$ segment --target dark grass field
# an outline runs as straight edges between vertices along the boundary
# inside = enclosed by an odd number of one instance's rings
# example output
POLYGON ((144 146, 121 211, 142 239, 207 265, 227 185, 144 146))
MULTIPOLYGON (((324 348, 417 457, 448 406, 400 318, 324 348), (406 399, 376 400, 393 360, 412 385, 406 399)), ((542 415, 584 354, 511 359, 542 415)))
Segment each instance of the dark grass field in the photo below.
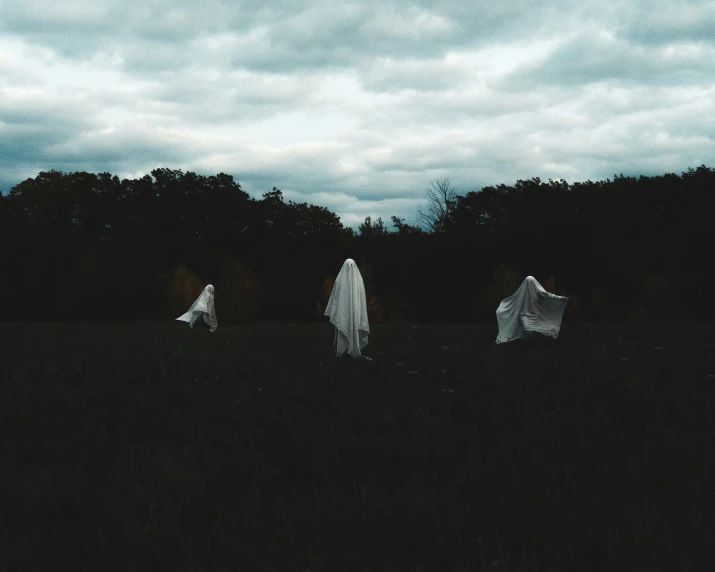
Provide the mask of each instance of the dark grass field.
POLYGON ((715 358, 715 330, 706 324, 565 324, 560 338, 495 345, 496 324, 447 325, 415 324, 374 324, 366 360, 336 359, 331 352, 333 329, 327 324, 259 324, 241 327, 223 326, 214 334, 173 322, 124 324, 0 324, 0 570, 43 570, 375 571, 712 570, 713 554, 703 550, 715 542, 715 358))

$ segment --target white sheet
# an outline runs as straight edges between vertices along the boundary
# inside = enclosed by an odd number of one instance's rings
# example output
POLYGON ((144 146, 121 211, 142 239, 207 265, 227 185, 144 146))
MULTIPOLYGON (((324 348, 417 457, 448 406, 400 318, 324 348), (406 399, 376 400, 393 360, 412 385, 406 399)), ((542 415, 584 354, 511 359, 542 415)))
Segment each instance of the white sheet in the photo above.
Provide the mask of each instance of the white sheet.
POLYGON ((531 276, 527 276, 515 293, 502 301, 496 311, 499 333, 496 339, 496 343, 502 343, 524 337, 525 331, 540 333, 553 338, 558 337, 564 311, 568 301, 566 297, 558 296, 548 292, 531 276))
POLYGON ((361 350, 368 344, 369 326, 367 312, 367 306, 364 282, 357 266, 352 259, 346 259, 334 283, 324 315, 329 317, 331 322, 335 327, 335 333, 334 344, 337 356, 342 356, 346 351, 354 358, 362 357, 361 350))
POLYGON ((197 322, 201 318, 209 327, 211 332, 215 332, 218 326, 214 303, 214 287, 210 284, 204 288, 201 294, 186 313, 175 320, 188 322, 193 329, 197 322))

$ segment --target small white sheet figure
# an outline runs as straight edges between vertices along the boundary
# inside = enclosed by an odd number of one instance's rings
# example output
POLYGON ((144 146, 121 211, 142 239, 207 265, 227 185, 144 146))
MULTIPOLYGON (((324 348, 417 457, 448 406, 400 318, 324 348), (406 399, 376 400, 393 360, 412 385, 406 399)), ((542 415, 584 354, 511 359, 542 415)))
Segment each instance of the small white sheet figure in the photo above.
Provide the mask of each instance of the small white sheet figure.
POLYGON ((527 276, 515 293, 502 301, 496 311, 499 332, 496 340, 496 344, 510 341, 528 336, 531 332, 538 333, 554 338, 558 337, 564 311, 569 299, 547 292, 533 276, 527 276))
POLYGON ((368 343, 369 328, 366 297, 364 282, 357 266, 352 259, 346 259, 334 283, 324 314, 329 317, 335 328, 335 335, 334 344, 337 356, 343 355, 346 351, 354 358, 364 357, 360 352, 368 343))
POLYGON ((188 322, 192 329, 202 319, 205 324, 209 327, 211 332, 215 332, 218 326, 214 303, 214 288, 210 283, 204 289, 200 295, 187 312, 175 320, 180 321, 188 322))

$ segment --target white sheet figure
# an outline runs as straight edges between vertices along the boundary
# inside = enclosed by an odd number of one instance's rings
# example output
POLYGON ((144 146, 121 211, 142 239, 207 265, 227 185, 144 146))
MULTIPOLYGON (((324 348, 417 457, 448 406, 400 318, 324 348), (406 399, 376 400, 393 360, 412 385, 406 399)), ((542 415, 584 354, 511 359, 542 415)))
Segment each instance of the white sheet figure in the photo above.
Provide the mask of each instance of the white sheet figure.
POLYGON ((210 283, 204 289, 200 295, 187 312, 175 320, 188 322, 192 329, 201 318, 205 324, 209 326, 211 332, 215 332, 218 326, 214 303, 214 288, 210 283))
POLYGON ((502 343, 529 336, 530 332, 539 333, 554 338, 558 337, 564 311, 567 304, 568 298, 549 293, 531 276, 527 276, 515 293, 502 301, 496 311, 499 333, 496 339, 496 343, 502 343))
POLYGON ((354 358, 362 358, 361 350, 368 344, 369 326, 367 312, 367 306, 364 282, 357 266, 352 259, 346 259, 334 283, 326 308, 324 315, 329 317, 331 322, 335 327, 335 336, 334 343, 337 356, 342 356, 346 351, 354 358))

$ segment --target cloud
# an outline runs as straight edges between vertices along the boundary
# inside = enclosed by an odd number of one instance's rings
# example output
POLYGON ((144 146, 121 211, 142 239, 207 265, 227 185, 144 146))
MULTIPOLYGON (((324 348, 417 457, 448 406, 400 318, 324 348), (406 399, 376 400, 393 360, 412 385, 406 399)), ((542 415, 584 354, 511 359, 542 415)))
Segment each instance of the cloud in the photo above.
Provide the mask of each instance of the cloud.
POLYGON ((184 0, 105 0, 81 1, 31 0, 5 3, 0 24, 0 191, 46 169, 108 171, 121 177, 140 176, 160 166, 193 170, 202 174, 229 173, 255 198, 277 186, 292 200, 314 202, 336 211, 345 223, 356 226, 368 215, 388 222, 393 214, 412 222, 431 180, 446 175, 460 192, 531 177, 594 181, 617 174, 656 174, 711 163, 715 153, 715 81, 711 70, 715 55, 715 3, 665 0, 626 4, 610 0, 579 5, 561 0, 546 3, 419 1, 409 3, 302 1, 269 2, 207 0, 200 5, 184 0))
POLYGON ((570 86, 588 84, 608 81, 622 85, 680 85, 684 84, 707 85, 713 82, 707 72, 715 58, 715 45, 689 42, 672 43, 664 47, 645 46, 620 38, 609 32, 601 30, 583 33, 564 42, 539 61, 526 63, 515 70, 502 82, 506 88, 522 90, 537 86, 551 85, 570 86))
POLYGON ((691 1, 687 3, 669 2, 644 2, 634 3, 625 10, 625 23, 621 28, 622 34, 631 41, 647 45, 659 45, 701 43, 707 43, 711 45, 715 44, 715 3, 710 0, 704 1, 691 1))

